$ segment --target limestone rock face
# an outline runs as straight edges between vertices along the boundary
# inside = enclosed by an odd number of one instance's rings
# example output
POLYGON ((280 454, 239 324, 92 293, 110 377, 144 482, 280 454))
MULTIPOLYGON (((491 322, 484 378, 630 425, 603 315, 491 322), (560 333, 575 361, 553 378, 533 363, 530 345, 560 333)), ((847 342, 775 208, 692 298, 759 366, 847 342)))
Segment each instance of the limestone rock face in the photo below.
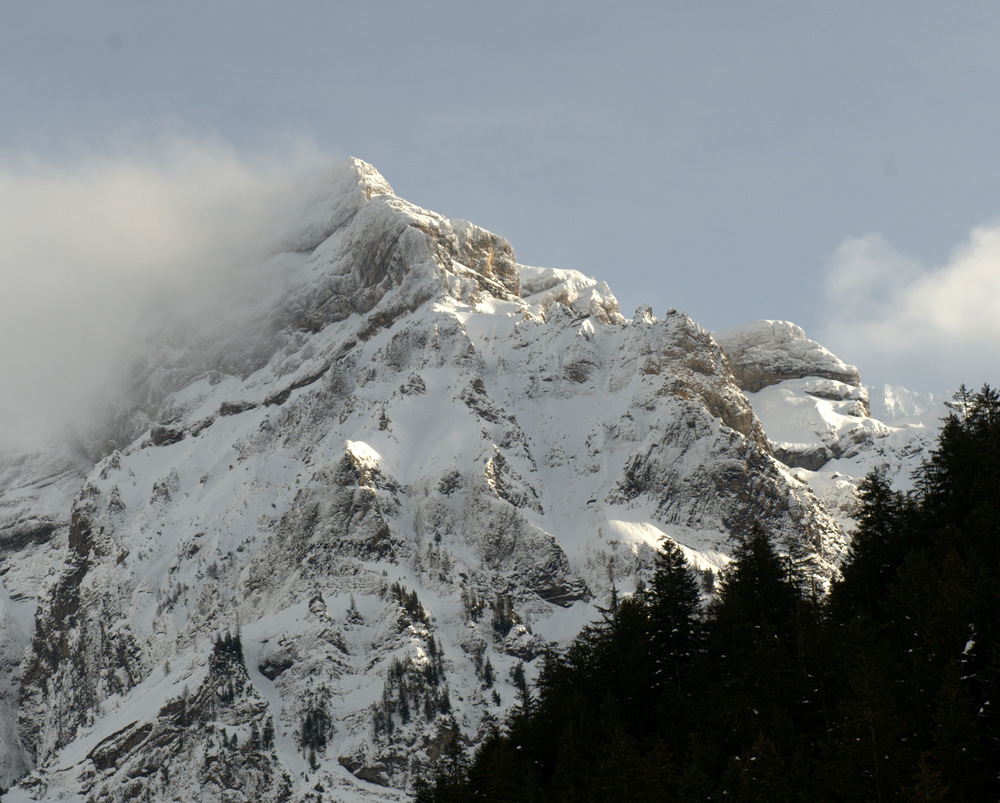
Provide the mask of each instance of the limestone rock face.
MULTIPOLYGON (((335 800, 399 800, 456 729, 463 744, 474 745, 516 701, 515 674, 532 678, 545 643, 570 640, 609 598, 649 579, 659 539, 674 539, 711 586, 735 537, 757 522, 770 528, 822 587, 846 545, 844 531, 810 487, 772 454, 775 440, 734 378, 734 365, 749 365, 771 381, 792 374, 821 353, 787 324, 735 351, 682 313, 643 310, 627 321, 607 285, 573 271, 522 267, 507 240, 463 221, 452 221, 401 200, 372 166, 350 159, 309 194, 265 256, 185 308, 146 321, 129 390, 87 443, 91 461, 62 476, 49 502, 0 509, 0 542, 9 571, 0 578, 25 628, 4 624, 2 659, 17 666, 0 716, 19 723, 6 778, 37 799, 112 800, 119 790, 156 800, 249 798, 303 800, 320 785, 335 800)), ((2 500, 13 500, 30 471, 6 472, 2 500)), ((857 378, 830 354, 830 371, 857 378)))
POLYGON ((782 381, 810 376, 830 379, 856 386, 860 384, 860 377, 856 367, 846 364, 820 344, 807 338, 800 326, 784 321, 758 321, 712 333, 729 360, 736 383, 742 390, 752 393, 782 381))
POLYGON ((73 448, 48 444, 35 453, 16 452, 0 455, 0 787, 5 788, 31 768, 31 757, 18 732, 19 693, 23 669, 22 657, 32 641, 38 600, 48 593, 66 565, 72 501, 91 465, 73 448))

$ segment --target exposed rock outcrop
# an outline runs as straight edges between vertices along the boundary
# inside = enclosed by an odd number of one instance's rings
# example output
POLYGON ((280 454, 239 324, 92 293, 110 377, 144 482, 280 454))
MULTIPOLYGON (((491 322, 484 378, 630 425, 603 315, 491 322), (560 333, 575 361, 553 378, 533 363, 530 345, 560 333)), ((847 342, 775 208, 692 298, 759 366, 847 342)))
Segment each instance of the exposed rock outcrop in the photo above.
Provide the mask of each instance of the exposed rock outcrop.
POLYGON ((830 379, 856 386, 860 384, 860 378, 856 367, 846 364, 822 345, 807 338, 800 326, 784 321, 758 321, 714 332, 713 336, 727 355, 737 385, 743 390, 751 393, 786 380, 810 376, 830 379))

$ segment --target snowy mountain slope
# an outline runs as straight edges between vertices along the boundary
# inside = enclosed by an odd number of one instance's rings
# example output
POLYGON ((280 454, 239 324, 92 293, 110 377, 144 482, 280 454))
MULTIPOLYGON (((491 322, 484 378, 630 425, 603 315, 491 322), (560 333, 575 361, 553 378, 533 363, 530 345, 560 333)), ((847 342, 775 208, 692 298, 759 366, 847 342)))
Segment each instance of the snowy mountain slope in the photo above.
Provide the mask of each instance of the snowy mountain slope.
MULTIPOLYGON (((59 573, 39 587, 36 624, 19 669, 20 762, 35 767, 8 799, 288 799, 395 800, 456 733, 462 744, 473 744, 508 710, 545 643, 571 639, 615 589, 628 593, 648 573, 660 537, 676 539, 710 588, 735 536, 757 521, 777 533, 821 584, 846 546, 843 530, 797 472, 772 455, 767 405, 744 395, 717 340, 685 315, 671 311, 659 321, 644 307, 626 321, 608 287, 576 272, 518 266, 508 242, 465 221, 451 221, 398 199, 372 166, 350 159, 288 216, 269 255, 168 314, 148 319, 131 386, 90 444, 97 463, 62 493, 64 542, 50 540, 43 557, 15 545, 7 560, 26 554, 36 575, 58 561, 59 573)), ((810 354, 800 354, 796 371, 810 371, 810 354)), ((13 650, 27 639, 5 633, 13 650)))
POLYGON ((18 734, 17 719, 21 659, 33 632, 37 600, 56 579, 65 560, 71 502, 90 466, 89 462, 72 451, 51 445, 34 455, 17 452, 0 455, 0 788, 31 768, 18 734))
POLYGON ((800 327, 785 322, 759 321, 712 334, 729 357, 733 370, 764 427, 774 455, 792 469, 795 477, 808 484, 846 531, 851 531, 857 482, 877 467, 884 469, 896 488, 905 491, 912 489, 912 477, 933 444, 946 408, 932 397, 889 386, 869 389, 861 385, 857 369, 844 363, 819 344, 806 338, 800 327))

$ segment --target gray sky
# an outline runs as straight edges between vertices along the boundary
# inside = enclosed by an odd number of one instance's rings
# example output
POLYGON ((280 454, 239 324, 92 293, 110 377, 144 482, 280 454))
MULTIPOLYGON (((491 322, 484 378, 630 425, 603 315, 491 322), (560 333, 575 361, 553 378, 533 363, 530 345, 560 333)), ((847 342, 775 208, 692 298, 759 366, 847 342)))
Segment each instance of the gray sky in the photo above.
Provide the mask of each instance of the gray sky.
POLYGON ((254 190, 268 197, 289 175, 349 154, 374 163, 402 197, 448 216, 469 219, 510 239, 521 263, 578 269, 608 282, 628 316, 638 303, 680 308, 711 330, 765 317, 791 320, 860 369, 864 380, 936 391, 1000 380, 1000 9, 996 2, 665 2, 618 4, 590 2, 185 2, 15 2, 0 4, 0 269, 5 290, 0 306, 0 373, 21 385, 55 389, 65 378, 67 353, 104 353, 118 334, 113 314, 197 252, 206 259, 214 232, 239 236, 233 217, 254 190))

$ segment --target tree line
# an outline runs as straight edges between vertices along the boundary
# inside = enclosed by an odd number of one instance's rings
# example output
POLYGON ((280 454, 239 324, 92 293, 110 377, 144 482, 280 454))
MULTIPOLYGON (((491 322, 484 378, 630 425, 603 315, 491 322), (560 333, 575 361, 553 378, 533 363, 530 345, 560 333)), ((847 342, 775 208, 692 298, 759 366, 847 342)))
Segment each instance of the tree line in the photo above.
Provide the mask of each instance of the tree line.
POLYGON ((959 389, 933 451, 917 474, 916 491, 906 496, 893 490, 884 472, 876 469, 861 482, 853 546, 827 596, 819 599, 767 531, 757 528, 740 537, 713 601, 703 607, 697 581, 677 545, 665 541, 650 584, 612 605, 564 651, 549 650, 535 685, 501 727, 486 736, 470 759, 455 745, 446 751, 434 778, 419 786, 418 803, 547 801, 859 801, 1000 800, 1000 399, 998 392, 985 385, 978 393, 959 389))

